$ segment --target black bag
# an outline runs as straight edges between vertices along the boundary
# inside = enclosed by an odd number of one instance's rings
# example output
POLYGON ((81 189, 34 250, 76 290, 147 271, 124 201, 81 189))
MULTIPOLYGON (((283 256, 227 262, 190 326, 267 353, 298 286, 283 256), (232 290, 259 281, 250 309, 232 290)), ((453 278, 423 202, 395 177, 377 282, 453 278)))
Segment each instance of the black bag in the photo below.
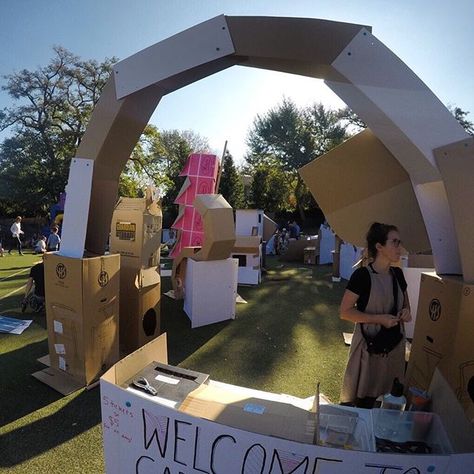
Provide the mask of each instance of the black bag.
MULTIPOLYGON (((367 351, 371 354, 382 354, 386 355, 392 351, 400 342, 403 338, 400 321, 396 326, 389 328, 382 326, 379 332, 374 336, 367 335, 363 327, 363 323, 361 326, 362 333, 367 344, 367 351)), ((393 287, 394 305, 391 314, 396 315, 398 311, 397 307, 398 297, 398 288, 396 276, 392 268, 390 270, 392 277, 393 287)))

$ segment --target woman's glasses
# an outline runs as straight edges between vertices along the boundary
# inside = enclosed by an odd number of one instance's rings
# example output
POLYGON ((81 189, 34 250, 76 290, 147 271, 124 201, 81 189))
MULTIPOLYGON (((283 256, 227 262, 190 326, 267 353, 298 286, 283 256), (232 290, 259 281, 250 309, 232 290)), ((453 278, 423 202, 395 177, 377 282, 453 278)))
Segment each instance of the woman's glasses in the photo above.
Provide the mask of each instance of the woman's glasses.
POLYGON ((400 239, 387 239, 387 242, 392 242, 394 247, 397 248, 399 247, 402 242, 400 239))

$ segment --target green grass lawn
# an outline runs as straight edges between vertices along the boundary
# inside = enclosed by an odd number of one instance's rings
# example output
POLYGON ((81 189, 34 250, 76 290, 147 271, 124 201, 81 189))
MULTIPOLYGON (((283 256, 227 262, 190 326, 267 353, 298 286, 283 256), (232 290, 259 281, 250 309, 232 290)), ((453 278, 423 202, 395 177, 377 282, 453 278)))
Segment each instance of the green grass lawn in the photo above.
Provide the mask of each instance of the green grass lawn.
MULTIPOLYGON (((331 267, 282 263, 275 257, 267 257, 267 274, 259 287, 239 287, 239 293, 249 304, 238 304, 236 320, 193 329, 182 307, 184 303, 163 296, 161 303, 161 327, 168 335, 169 363, 207 373, 215 380, 278 393, 286 393, 302 397, 313 395, 317 381, 321 381, 321 392, 337 403, 348 350, 343 342, 342 331, 352 331, 352 325, 338 319, 338 306, 346 283, 331 283, 331 267)), ((40 259, 30 254, 21 257, 14 254, 0 259, 0 315, 35 320, 22 335, 0 334, 0 472, 27 473, 99 473, 104 471, 102 444, 99 389, 82 390, 65 397, 32 377, 32 373, 45 367, 36 360, 48 352, 45 314, 21 313, 20 306, 23 290, 15 291, 25 284, 30 266, 40 259)), ((162 278, 163 293, 170 289, 170 278, 162 278)))

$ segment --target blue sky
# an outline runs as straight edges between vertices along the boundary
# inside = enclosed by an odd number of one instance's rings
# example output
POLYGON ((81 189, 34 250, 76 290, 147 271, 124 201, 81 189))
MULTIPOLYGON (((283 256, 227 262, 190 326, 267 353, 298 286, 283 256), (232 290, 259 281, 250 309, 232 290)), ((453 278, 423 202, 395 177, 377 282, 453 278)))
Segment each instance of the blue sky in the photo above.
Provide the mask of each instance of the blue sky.
MULTIPOLYGON (((373 34, 403 60, 432 90, 444 104, 456 105, 471 113, 468 118, 474 121, 474 27, 474 2, 470 0, 402 0, 396 1, 374 0, 356 1, 334 0, 135 0, 0 0, 0 76, 24 69, 33 69, 46 64, 52 56, 52 45, 60 45, 85 59, 102 59, 113 56, 123 59, 153 44, 200 22, 220 14, 310 17, 371 25, 373 34)), ((278 104, 284 96, 291 98, 300 106, 320 101, 331 107, 343 107, 343 103, 319 80, 241 67, 234 67, 165 96, 150 121, 163 129, 191 129, 208 138, 215 152, 220 153, 226 140, 236 160, 240 161, 246 151, 245 138, 255 116, 278 104)), ((4 91, 0 91, 0 109, 13 103, 4 91)), ((6 81, 0 77, 0 84, 6 81)))

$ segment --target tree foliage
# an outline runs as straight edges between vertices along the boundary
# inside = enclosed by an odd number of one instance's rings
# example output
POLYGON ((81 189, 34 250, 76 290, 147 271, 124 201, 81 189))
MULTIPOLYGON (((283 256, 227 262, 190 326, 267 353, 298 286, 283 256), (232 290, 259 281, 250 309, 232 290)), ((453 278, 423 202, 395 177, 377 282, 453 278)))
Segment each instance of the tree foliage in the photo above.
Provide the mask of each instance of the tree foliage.
POLYGON ((244 187, 242 179, 235 166, 233 158, 229 151, 226 151, 222 164, 222 170, 220 182, 219 191, 231 206, 235 209, 241 209, 245 206, 244 191, 244 187))
POLYGON ((100 63, 94 60, 84 61, 62 47, 55 46, 54 56, 48 64, 35 70, 23 70, 5 76, 6 82, 2 87, 15 102, 14 106, 2 110, 0 114, 0 130, 10 129, 12 136, 3 141, 0 151, 0 201, 6 203, 4 212, 22 208, 32 215, 45 213, 50 205, 57 201, 60 192, 64 190, 70 162, 80 142, 92 110, 109 75, 116 58, 106 59, 100 63))
MULTIPOLYGON (((264 167, 273 167, 278 177, 286 181, 280 184, 289 200, 286 204, 290 206, 294 205, 299 210, 301 218, 304 219, 304 209, 310 203, 315 204, 299 174, 298 169, 342 142, 347 137, 346 126, 341 118, 340 111, 334 111, 326 108, 321 104, 316 104, 300 109, 290 100, 285 98, 280 105, 270 110, 262 116, 258 115, 249 133, 247 143, 251 151, 246 158, 247 163, 261 174, 264 167)), ((275 177, 268 169, 267 175, 275 177)), ((255 194, 261 192, 255 188, 255 194)), ((284 203, 279 205, 284 208, 284 203)))

